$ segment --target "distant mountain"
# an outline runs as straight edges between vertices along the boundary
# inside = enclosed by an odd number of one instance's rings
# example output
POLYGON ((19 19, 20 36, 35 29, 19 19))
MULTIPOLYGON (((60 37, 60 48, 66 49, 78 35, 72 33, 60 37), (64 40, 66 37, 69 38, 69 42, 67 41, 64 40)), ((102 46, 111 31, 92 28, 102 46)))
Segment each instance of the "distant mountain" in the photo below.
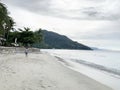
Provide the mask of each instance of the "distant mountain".
MULTIPOLYGON (((43 48, 48 48, 63 49, 76 49, 89 50, 93 50, 89 47, 84 45, 77 42, 73 41, 67 37, 63 35, 61 35, 57 33, 45 30, 42 31, 44 37, 44 41, 41 43, 40 47, 43 48)), ((35 45, 38 46, 39 46, 39 44, 35 45)))

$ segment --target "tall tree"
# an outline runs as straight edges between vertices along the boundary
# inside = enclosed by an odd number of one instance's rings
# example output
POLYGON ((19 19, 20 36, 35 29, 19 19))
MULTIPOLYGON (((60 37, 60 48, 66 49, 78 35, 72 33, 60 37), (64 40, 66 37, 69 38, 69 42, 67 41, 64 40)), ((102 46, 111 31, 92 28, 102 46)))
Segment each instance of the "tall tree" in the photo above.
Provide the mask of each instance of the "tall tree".
POLYGON ((21 31, 19 40, 24 46, 28 46, 32 44, 36 41, 35 35, 33 31, 30 31, 30 28, 25 28, 24 26, 24 29, 18 29, 21 31))
POLYGON ((6 7, 3 3, 0 2, 0 35, 7 40, 8 38, 8 36, 11 29, 12 31, 14 24, 15 24, 13 20, 9 15, 8 11, 6 7))
POLYGON ((2 35, 4 31, 4 25, 6 24, 4 24, 6 20, 6 17, 8 13, 6 8, 4 4, 0 3, 0 34, 2 35))
POLYGON ((36 40, 36 43, 40 43, 43 39, 43 36, 42 29, 38 29, 38 30, 34 32, 36 40))
POLYGON ((38 44, 38 47, 43 39, 43 37, 42 30, 40 29, 34 32, 29 30, 32 30, 30 28, 26 28, 24 27, 23 29, 19 29, 16 31, 10 32, 9 38, 8 39, 8 43, 9 41, 10 45, 14 45, 12 44, 16 42, 14 41, 17 40, 17 44, 19 44, 21 46, 26 46, 30 45, 33 46, 37 44, 38 44))

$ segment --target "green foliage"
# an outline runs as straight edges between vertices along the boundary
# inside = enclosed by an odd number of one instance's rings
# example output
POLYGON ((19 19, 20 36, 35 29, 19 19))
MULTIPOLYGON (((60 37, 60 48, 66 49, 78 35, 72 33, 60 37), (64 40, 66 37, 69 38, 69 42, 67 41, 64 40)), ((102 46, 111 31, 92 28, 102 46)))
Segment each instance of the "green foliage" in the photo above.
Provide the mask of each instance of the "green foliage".
POLYGON ((73 41, 67 37, 63 35, 62 35, 52 32, 46 30, 42 30, 43 36, 43 40, 42 45, 44 45, 40 47, 45 48, 49 48, 64 49, 80 49, 87 50, 91 50, 91 48, 89 47, 74 41, 73 41))
POLYGON ((40 43, 43 39, 42 29, 40 29, 34 32, 35 36, 36 43, 40 43))
POLYGON ((23 42, 23 45, 28 46, 30 43, 30 45, 34 43, 35 41, 35 37, 33 32, 31 31, 24 31, 20 33, 20 36, 19 40, 22 44, 23 42))
MULTIPOLYGON (((13 20, 9 15, 8 11, 6 7, 3 3, 0 3, 0 35, 1 37, 6 39, 7 41, 8 39, 8 38, 10 30, 12 30, 14 25, 15 24, 13 20)), ((7 43, 8 42, 4 43, 7 44, 7 43)))
POLYGON ((20 32, 16 31, 12 32, 10 32, 8 40, 9 43, 14 43, 16 38, 19 39, 20 37, 20 32))
POLYGON ((17 43, 22 46, 31 46, 35 43, 40 43, 42 40, 42 36, 41 29, 39 29, 39 30, 34 32, 29 30, 31 29, 29 28, 25 28, 23 29, 19 29, 19 31, 10 32, 9 39, 8 38, 9 43, 14 43, 16 38, 17 38, 17 43))

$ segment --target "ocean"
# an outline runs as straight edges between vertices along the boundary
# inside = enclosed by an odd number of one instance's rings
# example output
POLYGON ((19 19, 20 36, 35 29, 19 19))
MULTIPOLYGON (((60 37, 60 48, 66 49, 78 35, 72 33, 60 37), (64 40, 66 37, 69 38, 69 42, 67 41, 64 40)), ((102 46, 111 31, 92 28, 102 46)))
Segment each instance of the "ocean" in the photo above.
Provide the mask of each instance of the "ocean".
POLYGON ((45 53, 51 54, 52 55, 58 58, 59 58, 59 62, 61 63, 67 67, 83 74, 89 77, 106 85, 112 88, 114 89, 112 90, 120 90, 120 51, 106 50, 98 50, 100 49, 91 51, 85 50, 70 50, 54 49, 42 49, 41 51, 45 53))

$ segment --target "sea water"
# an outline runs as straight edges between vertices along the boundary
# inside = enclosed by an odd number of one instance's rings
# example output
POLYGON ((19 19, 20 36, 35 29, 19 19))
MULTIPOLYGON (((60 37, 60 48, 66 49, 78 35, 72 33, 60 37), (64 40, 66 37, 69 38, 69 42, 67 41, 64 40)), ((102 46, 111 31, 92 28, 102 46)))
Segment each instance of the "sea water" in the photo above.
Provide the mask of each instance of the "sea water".
POLYGON ((95 50, 91 51, 85 50, 64 50, 56 49, 58 50, 54 49, 46 49, 42 50, 42 52, 46 52, 61 59, 58 60, 63 63, 65 65, 70 68, 86 75, 91 78, 95 79, 95 80, 100 82, 114 89, 115 90, 120 90, 120 51, 101 50, 95 50))

